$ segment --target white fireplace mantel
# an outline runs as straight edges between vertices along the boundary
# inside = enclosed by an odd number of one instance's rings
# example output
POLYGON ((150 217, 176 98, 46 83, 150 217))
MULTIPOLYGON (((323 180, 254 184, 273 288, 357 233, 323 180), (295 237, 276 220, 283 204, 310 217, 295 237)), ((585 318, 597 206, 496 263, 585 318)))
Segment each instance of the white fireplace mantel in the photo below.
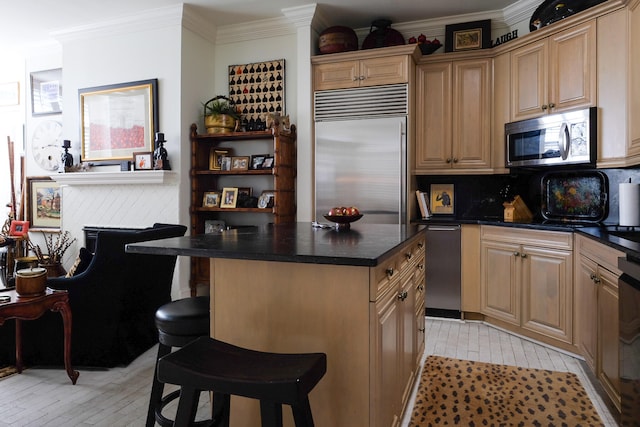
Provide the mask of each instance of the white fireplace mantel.
POLYGON ((66 185, 123 185, 128 184, 132 185, 147 184, 168 184, 176 182, 177 175, 174 171, 156 170, 148 171, 120 171, 98 172, 82 172, 62 173, 51 175, 51 178, 58 183, 66 185))

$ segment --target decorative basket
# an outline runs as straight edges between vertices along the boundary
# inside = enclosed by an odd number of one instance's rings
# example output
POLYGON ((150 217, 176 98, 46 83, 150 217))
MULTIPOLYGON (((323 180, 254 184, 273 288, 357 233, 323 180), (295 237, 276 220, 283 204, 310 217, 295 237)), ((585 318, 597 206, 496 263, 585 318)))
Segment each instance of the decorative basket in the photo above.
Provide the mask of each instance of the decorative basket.
POLYGON ((227 101, 231 108, 235 109, 235 105, 232 100, 225 96, 220 95, 211 99, 204 104, 204 123, 208 134, 230 133, 236 130, 238 123, 236 118, 228 114, 207 114, 208 105, 221 99, 227 101))

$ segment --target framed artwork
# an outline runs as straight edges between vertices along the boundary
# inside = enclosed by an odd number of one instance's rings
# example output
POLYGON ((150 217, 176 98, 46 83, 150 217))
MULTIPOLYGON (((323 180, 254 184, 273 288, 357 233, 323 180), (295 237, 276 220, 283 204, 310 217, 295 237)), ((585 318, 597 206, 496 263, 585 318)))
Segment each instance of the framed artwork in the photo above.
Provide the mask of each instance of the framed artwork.
POLYGON ((223 188, 220 204, 220 208, 235 208, 236 206, 238 195, 238 188, 223 188))
POLYGON ((219 220, 205 220, 205 234, 210 233, 219 233, 225 230, 226 229, 226 225, 225 221, 219 220))
POLYGON ((476 21, 456 24, 446 25, 445 30, 445 52, 453 52, 479 49, 483 49, 491 47, 491 20, 476 21))
POLYGON ((148 80, 81 89, 79 91, 79 97, 81 129, 81 161, 113 161, 130 160, 135 152, 153 152, 155 133, 158 129, 157 79, 148 80))
POLYGON ((227 156, 225 155, 220 158, 220 170, 225 171, 229 171, 231 170, 232 158, 231 156, 227 156))
POLYGON ((223 150, 214 147, 210 149, 209 160, 209 170, 221 170, 222 157, 227 156, 225 155, 230 154, 230 150, 223 150))
POLYGON ((22 221, 12 220, 10 224, 10 228, 9 235, 12 236, 28 236, 29 226, 29 221, 22 221))
POLYGON ((450 215, 454 214, 454 184, 431 184, 430 189, 430 206, 432 214, 446 214, 450 215))
POLYGON ((274 161, 274 157, 272 156, 266 156, 262 164, 261 170, 262 169, 269 169, 273 167, 274 161))
POLYGON ((274 191, 272 190, 266 190, 261 193, 261 194, 258 200, 258 208, 269 208, 273 207, 274 203, 274 191))
POLYGON ((231 170, 248 170, 249 168, 249 164, 250 158, 247 156, 239 156, 237 157, 232 157, 231 164, 231 170))
POLYGON ((203 196, 203 207, 207 207, 210 208, 215 207, 219 207, 220 203, 220 192, 205 192, 203 196))
POLYGON ((30 224, 31 230, 46 231, 59 231, 61 227, 61 216, 62 194, 60 184, 54 181, 50 177, 44 176, 39 177, 26 177, 26 205, 27 219, 30 224))
POLYGON ((52 114, 57 114, 62 112, 62 68, 53 69, 35 72, 30 73, 31 94, 32 116, 52 114))
POLYGON ((134 170, 151 170, 153 167, 153 152, 138 152, 133 154, 134 170))
POLYGON ((251 131, 265 130, 266 126, 264 115, 268 113, 279 113, 285 116, 285 96, 284 92, 285 82, 285 59, 280 59, 255 63, 228 65, 229 87, 229 97, 235 105, 239 107, 243 120, 247 123, 246 130, 251 131))
POLYGON ((18 81, 14 82, 0 83, 0 106, 12 106, 20 104, 20 83, 18 81))
POLYGON ((262 154, 260 155, 252 155, 251 158, 251 169, 257 170, 261 169, 265 159, 268 155, 266 154, 262 154))

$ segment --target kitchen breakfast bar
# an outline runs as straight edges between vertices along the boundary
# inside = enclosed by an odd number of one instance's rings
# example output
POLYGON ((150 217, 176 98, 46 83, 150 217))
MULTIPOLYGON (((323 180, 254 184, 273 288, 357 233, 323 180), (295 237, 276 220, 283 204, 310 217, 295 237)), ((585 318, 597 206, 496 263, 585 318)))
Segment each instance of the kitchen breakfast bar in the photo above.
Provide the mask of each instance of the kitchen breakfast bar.
MULTIPOLYGON (((310 223, 297 223, 242 228, 209 234, 144 242, 127 245, 127 252, 210 258, 211 336, 238 346, 263 351, 287 353, 322 352, 327 354, 327 373, 309 396, 316 425, 337 427, 378 426, 388 427, 398 425, 404 412, 417 375, 424 347, 424 285, 425 235, 423 225, 403 225, 353 224, 350 230, 313 228, 310 223)), ((259 425, 259 402, 233 396, 231 407, 231 426, 259 425)), ((291 410, 284 409, 285 426, 293 426, 291 410)))

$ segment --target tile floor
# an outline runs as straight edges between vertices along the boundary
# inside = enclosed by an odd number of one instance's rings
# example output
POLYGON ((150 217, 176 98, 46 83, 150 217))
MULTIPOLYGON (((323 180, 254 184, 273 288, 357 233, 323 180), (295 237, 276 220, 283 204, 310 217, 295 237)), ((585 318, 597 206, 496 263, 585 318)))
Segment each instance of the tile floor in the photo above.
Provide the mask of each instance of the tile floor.
MULTIPOLYGON (((93 370, 81 369, 77 385, 72 385, 63 369, 28 369, 21 374, 0 379, 0 427, 55 427, 88 426, 99 427, 144 426, 156 347, 154 347, 126 367, 106 370, 93 370)), ((539 345, 477 322, 465 322, 428 318, 427 329, 426 355, 431 354, 495 363, 511 364, 520 366, 573 372, 577 374, 592 400, 606 426, 616 426, 615 422, 585 374, 579 360, 564 353, 539 345)), ((406 426, 409 420, 409 412, 401 425, 406 426)))

